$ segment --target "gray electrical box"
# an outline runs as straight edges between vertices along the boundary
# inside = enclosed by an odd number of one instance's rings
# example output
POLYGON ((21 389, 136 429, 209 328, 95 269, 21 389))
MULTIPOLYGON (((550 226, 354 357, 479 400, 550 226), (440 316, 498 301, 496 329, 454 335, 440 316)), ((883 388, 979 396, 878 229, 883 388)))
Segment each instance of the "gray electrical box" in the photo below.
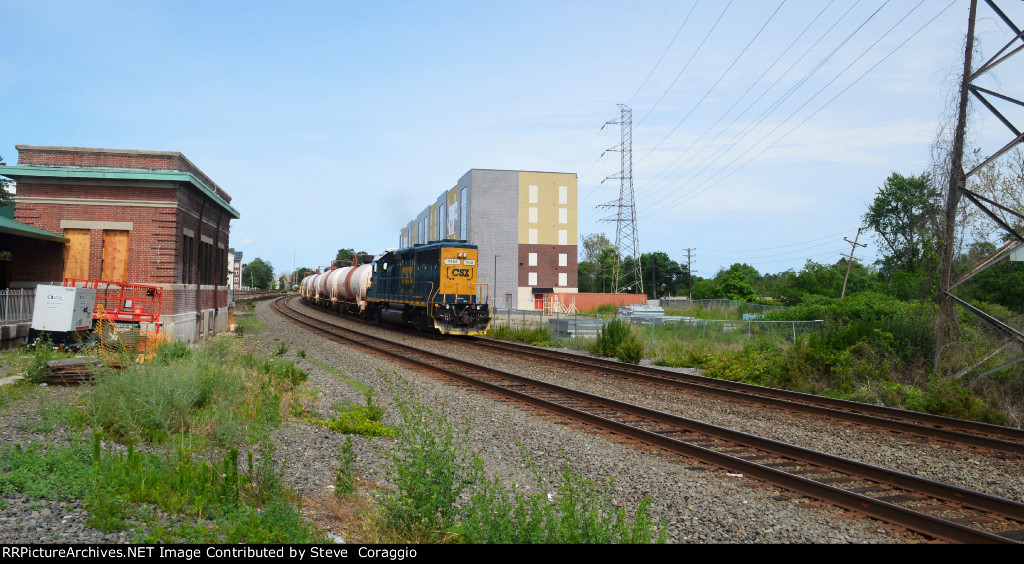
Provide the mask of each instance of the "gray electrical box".
POLYGON ((75 331, 91 328, 96 300, 96 289, 90 288, 38 285, 36 289, 34 308, 31 328, 38 331, 61 332, 75 331))

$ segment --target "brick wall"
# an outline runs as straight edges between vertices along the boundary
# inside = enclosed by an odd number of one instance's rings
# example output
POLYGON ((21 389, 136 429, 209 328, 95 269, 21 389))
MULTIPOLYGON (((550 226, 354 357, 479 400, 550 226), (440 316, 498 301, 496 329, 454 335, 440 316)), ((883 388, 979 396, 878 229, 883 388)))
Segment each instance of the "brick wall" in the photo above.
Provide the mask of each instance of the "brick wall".
POLYGON ((578 286, 577 245, 536 245, 520 244, 518 252, 518 287, 556 287, 574 288, 578 286), (558 273, 567 273, 567 283, 564 287, 558 285, 558 273), (537 266, 529 266, 529 253, 537 253, 537 266), (558 266, 560 253, 567 253, 567 266, 558 266), (528 276, 530 272, 537 272, 537 284, 529 284, 528 276))
MULTIPOLYGON (((15 209, 15 220, 58 234, 65 234, 61 224, 62 220, 77 221, 132 222, 129 238, 129 260, 127 282, 150 284, 169 284, 175 282, 177 243, 173 233, 176 220, 176 209, 167 207, 49 203, 19 203, 15 209)), ((64 198, 86 197, 98 199, 124 194, 125 187, 77 187, 73 185, 59 185, 60 191, 55 193, 52 185, 35 186, 23 179, 19 184, 18 197, 44 197, 57 194, 64 198)), ((102 271, 103 229, 91 229, 89 271, 89 279, 100 279, 102 271)), ((173 195, 173 190, 144 190, 155 200, 173 195)), ((58 263, 63 265, 63 255, 58 263)), ((135 198, 114 198, 119 199, 139 199, 135 198)))
POLYGON ((231 200, 230 196, 182 154, 177 152, 59 147, 45 147, 16 145, 19 154, 18 165, 74 166, 79 167, 105 167, 154 170, 175 170, 191 173, 227 202, 231 200))
POLYGON ((10 245, 13 260, 11 267, 11 287, 22 287, 29 283, 41 282, 46 283, 62 281, 63 277, 63 260, 64 244, 57 242, 50 242, 37 239, 18 237, 10 245))

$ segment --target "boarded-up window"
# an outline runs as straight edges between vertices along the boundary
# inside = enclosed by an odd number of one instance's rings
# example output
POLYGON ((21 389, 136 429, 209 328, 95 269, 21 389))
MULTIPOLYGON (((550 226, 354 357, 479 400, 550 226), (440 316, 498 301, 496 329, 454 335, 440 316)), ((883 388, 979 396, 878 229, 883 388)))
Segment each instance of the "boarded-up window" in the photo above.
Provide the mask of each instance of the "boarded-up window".
POLYGON ((63 235, 70 240, 65 247, 65 262, 64 277, 66 278, 89 279, 90 239, 90 230, 86 229, 66 229, 63 235))
POLYGON ((102 266, 101 280, 116 282, 127 282, 127 274, 129 258, 129 231, 111 230, 104 230, 102 266))

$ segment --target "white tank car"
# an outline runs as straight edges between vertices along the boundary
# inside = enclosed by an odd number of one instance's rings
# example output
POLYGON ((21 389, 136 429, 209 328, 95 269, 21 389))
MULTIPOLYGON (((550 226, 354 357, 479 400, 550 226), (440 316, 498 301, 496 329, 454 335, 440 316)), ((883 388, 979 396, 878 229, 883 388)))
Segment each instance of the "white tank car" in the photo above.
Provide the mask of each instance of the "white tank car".
POLYGON ((365 308, 366 291, 370 281, 372 270, 372 264, 364 264, 354 267, 344 267, 333 271, 327 281, 327 288, 332 304, 344 303, 344 308, 362 314, 365 308))
POLYGON ((310 298, 310 292, 312 284, 313 275, 306 275, 302 280, 300 286, 300 296, 303 301, 308 301, 310 298))
POLYGON ((317 303, 324 302, 330 297, 327 290, 326 283, 329 272, 324 272, 314 276, 312 283, 312 297, 317 303))
POLYGON ((345 266, 330 271, 325 282, 328 296, 332 305, 337 305, 339 301, 344 301, 344 296, 338 290, 339 285, 343 282, 345 274, 353 268, 350 266, 345 266))

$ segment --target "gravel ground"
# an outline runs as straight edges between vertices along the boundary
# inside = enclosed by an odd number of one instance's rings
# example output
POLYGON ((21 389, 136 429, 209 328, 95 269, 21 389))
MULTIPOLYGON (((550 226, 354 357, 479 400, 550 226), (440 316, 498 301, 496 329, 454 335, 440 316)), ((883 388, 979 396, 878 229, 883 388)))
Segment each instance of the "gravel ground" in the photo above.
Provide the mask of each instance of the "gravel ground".
MULTIPOLYGON (((337 401, 363 402, 363 395, 330 372, 316 367, 310 360, 326 363, 374 388, 387 411, 384 422, 394 423, 398 411, 393 409, 387 375, 398 374, 407 379, 428 406, 445 406, 455 420, 468 422, 471 447, 481 451, 488 473, 497 473, 504 483, 533 484, 525 464, 526 452, 540 465, 558 473, 566 460, 580 474, 603 484, 615 477, 611 492, 616 504, 632 511, 641 498, 650 497, 652 518, 666 523, 670 543, 918 543, 923 539, 870 519, 850 518, 841 510, 799 498, 783 501, 772 499, 783 492, 771 486, 729 476, 723 471, 626 443, 612 435, 580 426, 426 375, 379 356, 352 349, 311 334, 273 313, 266 301, 256 311, 268 330, 245 337, 269 352, 284 341, 289 347, 286 357, 311 374, 300 401, 326 418, 337 401), (296 356, 301 348, 307 358, 296 356)), ((1021 500, 1022 462, 1002 460, 982 454, 845 426, 830 428, 815 418, 773 413, 731 402, 694 397, 674 391, 650 389, 576 372, 559 373, 554 369, 544 371, 544 379, 585 390, 766 436, 1021 500)), ((336 508, 331 489, 344 436, 301 421, 289 420, 273 434, 278 457, 286 462, 287 483, 304 497, 306 514, 340 538, 350 534, 334 516, 336 508)), ((104 543, 129 541, 123 534, 106 535, 85 526, 85 512, 75 503, 35 502, 13 497, 0 512, 0 543, 104 543)), ((38 418, 38 396, 62 402, 79 391, 67 388, 49 388, 0 411, 0 444, 66 441, 59 429, 49 433, 27 432, 24 421, 38 418)), ((388 486, 383 472, 389 440, 353 437, 362 493, 370 497, 388 486)), ((468 347, 453 340, 431 339, 361 324, 360 329, 384 332, 395 340, 415 340, 451 354, 464 354, 468 347)), ((538 377, 536 369, 506 357, 474 354, 474 360, 538 377)))
MULTIPOLYGON (((919 542, 920 537, 891 529, 876 520, 847 518, 842 510, 798 498, 784 502, 772 499, 783 492, 774 487, 728 476, 724 470, 700 467, 692 461, 664 455, 651 456, 650 449, 624 443, 613 435, 574 425, 433 377, 416 373, 402 365, 313 336, 288 321, 268 313, 265 303, 258 310, 268 329, 260 338, 277 338, 289 344, 289 356, 301 346, 309 357, 322 360, 381 391, 383 405, 389 406, 383 374, 396 372, 408 379, 429 406, 445 405, 456 421, 465 418, 470 428, 471 447, 482 451, 488 473, 497 473, 505 483, 532 484, 524 466, 526 450, 538 464, 558 470, 567 459, 574 471, 600 483, 615 479, 612 491, 615 503, 632 511, 643 497, 652 498, 652 518, 666 523, 670 542, 735 543, 878 543, 919 542)), ((293 485, 309 498, 322 497, 333 479, 333 451, 340 447, 341 439, 289 426, 281 429, 277 439, 288 446, 302 470, 293 485), (309 449, 310 432, 325 442, 320 449, 309 449)), ((365 481, 383 485, 383 454, 367 440, 358 441, 359 465, 365 481)), ((311 366, 310 385, 325 391, 320 404, 342 399, 359 400, 358 394, 344 389, 335 378, 311 366)), ((426 341, 446 351, 466 351, 466 347, 450 340, 429 339, 362 324, 360 330, 383 332, 396 341, 414 339, 421 345, 426 341)), ((496 361, 505 369, 527 371, 517 360, 505 357, 496 361)), ((307 309, 335 322, 339 319, 307 309)))

